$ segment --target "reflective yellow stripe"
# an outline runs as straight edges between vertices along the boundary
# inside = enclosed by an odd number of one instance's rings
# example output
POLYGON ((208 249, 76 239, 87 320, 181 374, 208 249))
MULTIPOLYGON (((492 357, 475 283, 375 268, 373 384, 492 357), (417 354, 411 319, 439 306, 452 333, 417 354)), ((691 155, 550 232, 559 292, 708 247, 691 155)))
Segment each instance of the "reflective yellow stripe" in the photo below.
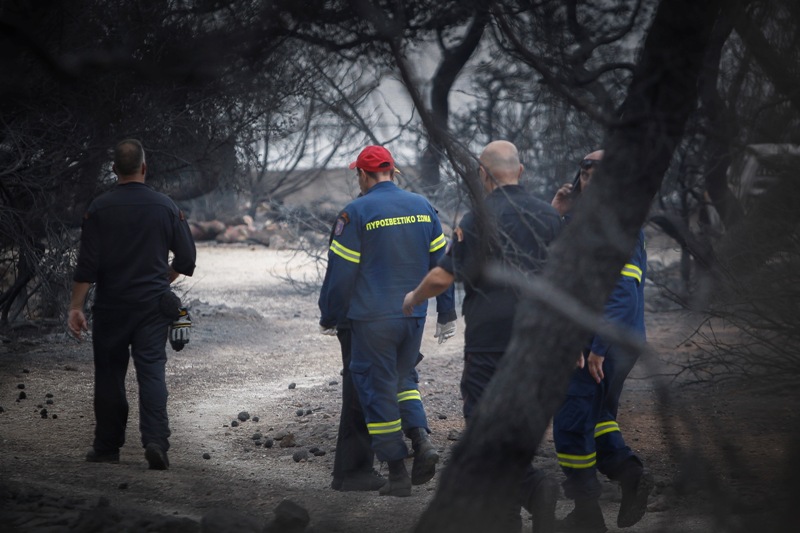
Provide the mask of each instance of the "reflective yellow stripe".
POLYGON ((401 431, 402 428, 401 423, 401 418, 391 422, 369 423, 367 424, 368 432, 371 435, 386 434, 401 431))
POLYGON ((335 240, 333 240, 329 249, 337 255, 348 261, 355 263, 360 263, 360 253, 349 249, 345 247, 339 243, 335 240))
POLYGON ((631 264, 626 264, 621 271, 621 275, 630 277, 636 279, 641 284, 642 273, 641 269, 635 265, 631 264))
POLYGON ((596 465, 596 453, 592 453, 584 456, 563 454, 559 453, 557 455, 559 465, 566 468, 583 469, 592 467, 596 465))
POLYGON ((421 393, 417 390, 407 390, 409 391, 404 391, 397 394, 398 402, 412 400, 417 400, 421 401, 421 393))
POLYGON ((606 422, 598 423, 595 428, 594 438, 598 438, 598 437, 608 433, 616 431, 619 432, 620 430, 618 423, 615 421, 608 421, 606 422))
POLYGON ((439 236, 430 243, 429 251, 432 253, 446 245, 446 239, 443 233, 439 236))

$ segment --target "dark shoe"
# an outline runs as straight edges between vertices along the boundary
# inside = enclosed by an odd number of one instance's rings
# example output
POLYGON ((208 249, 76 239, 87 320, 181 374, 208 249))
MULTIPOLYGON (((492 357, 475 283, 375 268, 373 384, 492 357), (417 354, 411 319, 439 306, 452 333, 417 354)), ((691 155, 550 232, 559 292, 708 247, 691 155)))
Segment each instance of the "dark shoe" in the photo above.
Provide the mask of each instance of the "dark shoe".
POLYGON ((637 463, 636 467, 632 467, 620 476, 620 481, 622 492, 622 498, 619 512, 617 522, 618 527, 623 528, 629 527, 639 522, 646 512, 648 496, 653 486, 653 475, 637 463))
POLYGON ((92 447, 87 453, 85 458, 87 462, 100 463, 106 463, 119 464, 119 452, 98 452, 92 447))
POLYGON ((411 491, 412 481, 406 468, 404 460, 389 461, 389 473, 388 482, 383 485, 379 490, 380 496, 386 496, 407 497, 411 495, 411 491))
POLYGON ((603 516, 598 503, 595 501, 591 505, 578 507, 574 509, 563 519, 555 521, 555 531, 562 533, 606 533, 608 530, 605 524, 603 516))
POLYGON ((552 477, 546 475, 539 483, 535 489, 528 505, 533 520, 532 533, 553 533, 555 530, 555 509, 558 498, 560 494, 560 487, 558 481, 552 477))
POLYGON ((161 449, 161 447, 153 443, 149 443, 145 448, 145 457, 149 465, 149 469, 154 470, 167 470, 169 467, 169 461, 166 452, 161 449))
POLYGON ((394 476, 390 475, 387 482, 379 488, 379 493, 382 496, 386 496, 407 497, 411 495, 412 480, 407 473, 404 475, 394 476))
POLYGON ((411 483, 414 485, 420 485, 426 483, 432 479, 435 474, 436 468, 439 458, 438 452, 428 438, 427 430, 423 428, 414 428, 408 431, 408 437, 412 440, 413 456, 414 457, 411 475, 411 483))
POLYGON ((351 491, 374 491, 379 489, 386 484, 386 479, 373 469, 368 472, 357 472, 340 479, 334 479, 331 487, 335 490, 346 492, 351 491))

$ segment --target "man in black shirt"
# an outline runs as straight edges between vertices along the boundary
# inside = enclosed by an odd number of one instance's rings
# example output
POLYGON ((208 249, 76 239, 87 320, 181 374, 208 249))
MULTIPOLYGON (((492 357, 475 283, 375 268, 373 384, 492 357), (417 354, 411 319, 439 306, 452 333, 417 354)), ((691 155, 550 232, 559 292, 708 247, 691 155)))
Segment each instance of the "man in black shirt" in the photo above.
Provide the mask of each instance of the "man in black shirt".
MULTIPOLYGON (((487 145, 480 157, 480 175, 487 193, 485 201, 489 219, 486 233, 496 232, 491 243, 481 243, 474 213, 467 213, 460 222, 446 254, 415 290, 406 295, 403 305, 404 311, 446 289, 455 281, 463 281, 465 292, 463 311, 465 322, 465 362, 461 383, 464 417, 468 422, 485 388, 495 373, 510 340, 518 296, 514 289, 485 280, 481 267, 492 258, 506 267, 529 275, 539 273, 546 256, 546 248, 561 229, 561 218, 552 206, 532 196, 518 184, 523 170, 516 147, 508 141, 496 141, 487 145), (488 253, 488 257, 483 255, 482 249, 488 253)), ((534 515, 533 533, 553 531, 555 502, 558 492, 557 482, 529 465, 520 492, 520 503, 534 515)), ((519 506, 510 512, 510 520, 519 522, 519 506)))
POLYGON ((133 358, 139 386, 140 430, 146 458, 151 469, 164 470, 168 468, 169 430, 167 411, 167 390, 165 376, 167 334, 170 324, 176 317, 168 317, 161 309, 161 299, 170 293, 170 283, 181 274, 192 276, 195 267, 196 249, 184 216, 171 199, 145 185, 146 164, 143 147, 137 139, 121 141, 115 148, 113 169, 119 180, 115 188, 92 201, 83 221, 80 250, 74 280, 68 323, 71 333, 78 339, 89 328, 83 309, 90 286, 95 283, 92 334, 95 370, 94 403, 96 422, 94 442, 85 459, 90 462, 119 462, 119 450, 124 443, 128 415, 125 382, 129 359, 133 358), (168 257, 171 250, 175 254, 171 265, 168 257))

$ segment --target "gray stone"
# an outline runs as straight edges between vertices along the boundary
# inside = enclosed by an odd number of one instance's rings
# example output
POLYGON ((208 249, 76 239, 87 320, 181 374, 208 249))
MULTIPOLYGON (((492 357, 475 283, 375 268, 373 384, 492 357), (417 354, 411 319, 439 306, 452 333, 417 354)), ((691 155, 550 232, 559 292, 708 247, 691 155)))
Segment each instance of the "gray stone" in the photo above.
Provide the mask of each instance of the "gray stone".
POLYGON ((283 500, 276 508, 272 520, 267 523, 263 530, 263 533, 302 533, 311 520, 308 511, 304 508, 290 500, 283 500))

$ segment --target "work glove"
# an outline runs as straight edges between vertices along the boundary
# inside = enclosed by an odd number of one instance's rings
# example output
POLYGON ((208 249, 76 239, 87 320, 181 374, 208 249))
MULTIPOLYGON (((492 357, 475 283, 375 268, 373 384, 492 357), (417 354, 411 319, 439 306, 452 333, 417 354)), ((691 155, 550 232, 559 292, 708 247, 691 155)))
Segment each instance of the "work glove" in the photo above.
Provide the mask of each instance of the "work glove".
POLYGON ((451 321, 443 324, 437 322, 434 338, 438 338, 438 343, 442 344, 455 335, 456 331, 456 321, 451 321))
POLYGON ((319 329, 321 334, 331 336, 336 336, 337 334, 337 330, 335 326, 333 327, 327 327, 320 325, 319 329))
POLYGON ((187 308, 181 307, 178 319, 173 322, 170 326, 169 333, 169 341, 171 346, 174 351, 181 351, 185 345, 189 343, 190 333, 190 329, 192 325, 190 316, 187 308))

